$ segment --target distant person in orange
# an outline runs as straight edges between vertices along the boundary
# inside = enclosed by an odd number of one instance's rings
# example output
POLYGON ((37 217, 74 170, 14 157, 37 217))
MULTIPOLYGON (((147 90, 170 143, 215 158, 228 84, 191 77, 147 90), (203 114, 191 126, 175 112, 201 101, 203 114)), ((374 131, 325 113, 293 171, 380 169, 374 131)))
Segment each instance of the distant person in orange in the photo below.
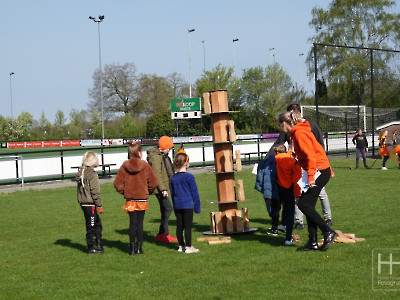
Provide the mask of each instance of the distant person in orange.
POLYGON ((317 212, 315 208, 318 197, 321 190, 328 182, 330 178, 333 174, 327 157, 323 148, 318 142, 311 130, 310 123, 292 111, 289 112, 281 113, 278 117, 280 128, 284 133, 290 133, 290 147, 294 153, 298 163, 307 174, 308 178, 307 184, 308 188, 306 191, 303 191, 298 202, 299 209, 303 212, 307 219, 309 239, 305 246, 298 248, 297 251, 327 250, 337 237, 338 235, 324 220, 317 212), (324 241, 321 247, 318 247, 317 238, 317 232, 318 226, 322 232, 324 237, 324 241))
POLYGON ((388 132, 387 130, 383 130, 380 132, 379 139, 379 150, 378 154, 383 157, 383 161, 381 167, 382 170, 387 170, 386 165, 387 160, 389 159, 390 153, 387 146, 387 138, 388 132))
POLYGON ((400 170, 400 144, 398 145, 394 148, 394 155, 397 155, 398 156, 398 160, 399 168, 400 170))
POLYGON ((280 200, 283 204, 282 217, 282 221, 286 226, 286 237, 284 246, 293 246, 292 237, 295 210, 295 199, 299 199, 301 192, 299 185, 297 183, 301 176, 301 168, 293 156, 291 151, 286 151, 286 146, 282 144, 275 147, 274 151, 276 154, 275 158, 276 162, 278 191, 280 200))

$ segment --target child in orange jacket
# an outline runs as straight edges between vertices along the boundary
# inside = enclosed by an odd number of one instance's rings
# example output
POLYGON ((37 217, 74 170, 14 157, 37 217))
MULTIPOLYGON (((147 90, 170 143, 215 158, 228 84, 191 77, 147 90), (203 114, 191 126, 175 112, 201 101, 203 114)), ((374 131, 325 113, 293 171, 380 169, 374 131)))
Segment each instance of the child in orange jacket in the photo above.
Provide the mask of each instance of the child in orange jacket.
POLYGON ((398 160, 399 168, 400 170, 400 145, 397 145, 394 149, 394 155, 397 155, 398 156, 398 160))
POLYGON ((286 237, 284 246, 293 246, 292 238, 293 226, 295 211, 295 200, 299 198, 301 193, 299 185, 297 183, 301 176, 301 169, 293 156, 291 151, 286 152, 286 147, 282 144, 275 146, 274 152, 276 153, 275 160, 276 158, 277 179, 279 198, 283 204, 282 217, 282 221, 286 228, 286 237))

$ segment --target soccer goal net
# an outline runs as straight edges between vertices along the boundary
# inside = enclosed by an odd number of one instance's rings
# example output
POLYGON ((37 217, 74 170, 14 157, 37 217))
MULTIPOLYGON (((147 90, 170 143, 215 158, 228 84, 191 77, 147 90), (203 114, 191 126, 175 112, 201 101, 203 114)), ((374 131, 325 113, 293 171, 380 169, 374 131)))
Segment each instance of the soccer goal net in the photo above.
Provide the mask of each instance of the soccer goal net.
MULTIPOLYGON (((372 115, 372 108, 361 105, 359 106, 318 106, 318 120, 320 128, 324 132, 355 132, 359 129, 370 132, 373 130, 372 125, 372 119, 374 115, 374 127, 376 128, 382 125, 398 120, 400 108, 395 109, 391 108, 375 108, 372 115)), ((317 113, 316 106, 302 106, 301 108, 303 117, 310 120, 317 121, 317 113)))

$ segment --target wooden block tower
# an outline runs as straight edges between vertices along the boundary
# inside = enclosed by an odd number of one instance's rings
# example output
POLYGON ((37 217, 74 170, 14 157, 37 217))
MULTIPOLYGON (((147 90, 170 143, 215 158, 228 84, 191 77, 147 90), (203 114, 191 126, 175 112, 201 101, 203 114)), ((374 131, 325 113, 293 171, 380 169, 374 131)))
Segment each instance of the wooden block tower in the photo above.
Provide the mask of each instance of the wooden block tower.
MULTIPOLYGON (((205 113, 210 115, 213 135, 213 143, 218 201, 219 212, 211 212, 211 234, 225 234, 249 232, 257 230, 257 228, 249 228, 249 221, 246 208, 238 210, 237 202, 244 200, 243 180, 238 180, 237 184, 238 188, 236 190, 235 173, 233 159, 233 142, 236 141, 236 135, 234 129, 234 122, 229 119, 228 98, 226 89, 203 94, 204 102, 204 109, 205 113)), ((236 151, 236 171, 241 171, 240 151, 236 151)))

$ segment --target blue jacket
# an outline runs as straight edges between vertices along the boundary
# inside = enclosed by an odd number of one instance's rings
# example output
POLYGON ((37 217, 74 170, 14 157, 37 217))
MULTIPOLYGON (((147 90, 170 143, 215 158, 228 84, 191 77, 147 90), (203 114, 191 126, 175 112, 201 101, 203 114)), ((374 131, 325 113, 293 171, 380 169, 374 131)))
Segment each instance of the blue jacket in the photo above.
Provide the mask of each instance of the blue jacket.
POLYGON ((270 199, 279 200, 278 192, 277 179, 277 174, 276 167, 275 156, 272 155, 265 159, 260 162, 257 169, 257 176, 255 185, 255 189, 263 194, 265 199, 270 199))
POLYGON ((174 210, 179 209, 193 209, 195 213, 199 214, 201 211, 200 200, 197 187, 194 176, 190 173, 184 172, 177 172, 172 176, 170 186, 171 196, 174 208, 174 210))

